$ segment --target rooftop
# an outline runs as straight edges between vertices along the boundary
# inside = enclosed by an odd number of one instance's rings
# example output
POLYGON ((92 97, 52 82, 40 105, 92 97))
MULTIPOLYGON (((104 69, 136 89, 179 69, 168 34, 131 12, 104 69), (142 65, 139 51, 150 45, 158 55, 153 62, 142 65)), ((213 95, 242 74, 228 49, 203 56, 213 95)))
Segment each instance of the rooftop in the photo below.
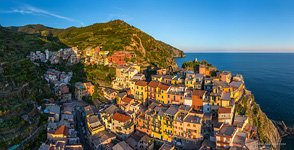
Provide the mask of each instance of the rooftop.
POLYGON ((148 82, 140 80, 136 82, 135 85, 142 86, 147 86, 148 84, 148 82))
POLYGON ((123 98, 122 101, 126 103, 129 103, 134 100, 134 99, 127 96, 123 98))
POLYGON ((231 108, 224 107, 220 107, 218 110, 218 114, 224 114, 231 113, 231 108))
POLYGON ((174 149, 174 146, 168 143, 164 143, 159 149, 160 150, 169 150, 174 149))
POLYGON ((134 150, 124 141, 122 141, 116 144, 116 145, 112 147, 112 150, 134 150))
POLYGON ((201 122, 201 118, 197 116, 192 115, 188 115, 184 120, 184 122, 195 123, 200 123, 201 122))
POLYGON ((171 105, 166 111, 165 114, 167 114, 171 116, 173 116, 178 112, 178 108, 175 106, 171 105))
POLYGON ((238 81, 232 81, 230 84, 230 86, 237 88, 239 88, 243 83, 244 82, 238 81))
POLYGON ((117 112, 112 116, 113 119, 118 121, 121 122, 126 122, 131 120, 131 117, 128 115, 117 112))
POLYGON ((159 84, 160 83, 156 81, 153 81, 149 82, 148 86, 154 88, 156 88, 159 84))
POLYGON ((202 96, 207 92, 204 90, 193 90, 193 95, 202 96))
POLYGON ((105 109, 104 112, 107 114, 112 115, 114 112, 118 110, 118 107, 114 105, 111 105, 105 109))
POLYGON ((67 135, 68 133, 68 128, 64 125, 62 125, 58 127, 54 133, 55 134, 60 134, 67 135))
POLYGON ((217 133, 217 135, 226 136, 231 136, 229 137, 234 136, 232 135, 236 132, 237 128, 236 126, 228 125, 222 125, 220 129, 217 133))
POLYGON ((162 90, 167 90, 171 87, 169 85, 163 84, 161 83, 157 86, 162 90))

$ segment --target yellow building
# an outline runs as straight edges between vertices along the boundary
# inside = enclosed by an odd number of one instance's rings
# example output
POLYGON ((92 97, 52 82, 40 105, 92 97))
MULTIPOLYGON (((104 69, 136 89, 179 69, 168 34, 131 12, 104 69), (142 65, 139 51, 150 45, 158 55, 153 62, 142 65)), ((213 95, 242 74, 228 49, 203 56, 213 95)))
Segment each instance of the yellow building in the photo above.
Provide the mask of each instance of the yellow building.
POLYGON ((162 82, 163 78, 163 76, 161 75, 155 74, 157 75, 152 75, 152 81, 155 81, 162 82))
POLYGON ((173 123, 176 113, 177 115, 178 109, 176 106, 171 105, 165 112, 163 117, 162 124, 162 139, 170 142, 173 140, 173 135, 174 135, 173 131, 174 131, 173 123))
POLYGON ((135 86, 134 91, 135 89, 134 95, 135 99, 141 101, 144 105, 146 102, 147 96, 148 92, 147 94, 147 88, 148 82, 140 80, 135 83, 135 86))
POLYGON ((160 102, 160 103, 167 104, 168 104, 168 92, 170 88, 170 86, 165 84, 160 83, 157 87, 156 90, 156 100, 160 102))
POLYGON ((86 121, 88 130, 90 135, 93 135, 105 130, 105 128, 101 123, 97 115, 93 115, 86 117, 86 121))
POLYGON ((186 72, 185 81, 185 86, 188 87, 195 88, 196 86, 196 82, 195 73, 191 71, 187 71, 189 72, 186 72))
POLYGON ((163 139, 162 132, 163 132, 162 128, 163 120, 164 110, 163 112, 162 108, 158 107, 157 108, 152 116, 151 129, 152 131, 151 136, 155 138, 162 139, 163 139))
POLYGON ((184 80, 179 77, 176 76, 176 77, 171 80, 171 84, 174 85, 180 84, 184 83, 184 80))
POLYGON ((240 99, 239 98, 243 95, 244 89, 244 83, 241 81, 232 81, 230 84, 230 85, 232 88, 232 96, 236 101, 240 99))

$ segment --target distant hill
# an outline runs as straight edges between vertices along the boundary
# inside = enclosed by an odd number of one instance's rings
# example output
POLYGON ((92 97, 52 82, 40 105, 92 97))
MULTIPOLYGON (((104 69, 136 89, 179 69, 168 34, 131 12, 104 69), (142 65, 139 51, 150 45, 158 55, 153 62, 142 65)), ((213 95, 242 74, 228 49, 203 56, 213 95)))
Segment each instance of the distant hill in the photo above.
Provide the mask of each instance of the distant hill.
POLYGON ((121 20, 115 20, 105 23, 99 23, 84 27, 78 28, 72 27, 65 29, 56 29, 44 26, 39 24, 33 25, 29 25, 18 27, 8 27, 8 28, 18 32, 22 32, 35 35, 50 40, 55 38, 59 40, 65 45, 70 46, 77 46, 81 49, 92 46, 102 46, 104 50, 113 51, 125 50, 126 51, 133 51, 138 55, 137 62, 144 62, 155 65, 161 67, 166 67, 171 65, 176 67, 176 64, 173 57, 180 57, 184 54, 182 51, 176 48, 161 41, 155 39, 149 35, 135 27, 130 25, 125 22, 121 20))

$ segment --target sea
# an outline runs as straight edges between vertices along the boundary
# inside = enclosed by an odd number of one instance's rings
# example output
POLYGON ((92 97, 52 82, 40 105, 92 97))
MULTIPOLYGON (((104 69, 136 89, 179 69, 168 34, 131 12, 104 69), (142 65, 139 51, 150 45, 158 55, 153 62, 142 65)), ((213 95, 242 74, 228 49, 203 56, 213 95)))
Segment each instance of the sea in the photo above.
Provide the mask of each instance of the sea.
MULTIPOLYGON (((294 53, 186 53, 186 57, 182 58, 176 58, 176 62, 180 68, 185 61, 191 61, 197 59, 198 61, 205 60, 217 67, 220 70, 225 70, 230 71, 234 74, 242 74, 245 80, 245 85, 248 90, 252 91, 255 97, 255 99, 262 109, 270 119, 279 121, 283 120, 287 126, 294 127, 294 53)), ((281 146, 281 150, 294 150, 294 137, 288 137, 283 138, 281 146)))

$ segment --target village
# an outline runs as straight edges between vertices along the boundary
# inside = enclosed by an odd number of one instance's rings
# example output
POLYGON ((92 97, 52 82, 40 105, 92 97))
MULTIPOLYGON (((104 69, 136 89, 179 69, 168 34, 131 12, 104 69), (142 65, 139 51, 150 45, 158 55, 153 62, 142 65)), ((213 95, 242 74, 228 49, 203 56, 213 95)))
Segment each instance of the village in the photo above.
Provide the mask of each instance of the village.
POLYGON ((45 108, 39 108, 43 113, 48 114, 47 133, 47 140, 40 146, 39 150, 58 149, 111 149, 116 150, 149 149, 158 149, 162 150, 171 149, 254 149, 259 146, 259 139, 257 135, 257 128, 249 124, 247 116, 238 114, 236 106, 241 101, 251 96, 251 92, 246 90, 243 77, 239 74, 234 75, 228 71, 218 71, 215 67, 205 64, 200 64, 196 70, 187 70, 180 68, 173 69, 167 68, 153 68, 155 74, 147 74, 145 68, 135 63, 126 61, 132 58, 136 58, 136 54, 126 51, 116 51, 109 56, 109 51, 101 51, 102 47, 87 48, 82 55, 77 47, 62 49, 54 53, 48 50, 43 53, 39 51, 31 52, 28 57, 37 65, 48 61, 52 64, 57 64, 64 60, 67 64, 81 63, 88 65, 98 64, 115 66, 115 78, 109 87, 100 87, 106 101, 97 101, 93 104, 86 103, 83 98, 92 96, 96 89, 92 82, 82 82, 70 83, 74 72, 64 72, 53 69, 48 69, 43 77, 51 86, 56 98, 45 99, 45 108))

